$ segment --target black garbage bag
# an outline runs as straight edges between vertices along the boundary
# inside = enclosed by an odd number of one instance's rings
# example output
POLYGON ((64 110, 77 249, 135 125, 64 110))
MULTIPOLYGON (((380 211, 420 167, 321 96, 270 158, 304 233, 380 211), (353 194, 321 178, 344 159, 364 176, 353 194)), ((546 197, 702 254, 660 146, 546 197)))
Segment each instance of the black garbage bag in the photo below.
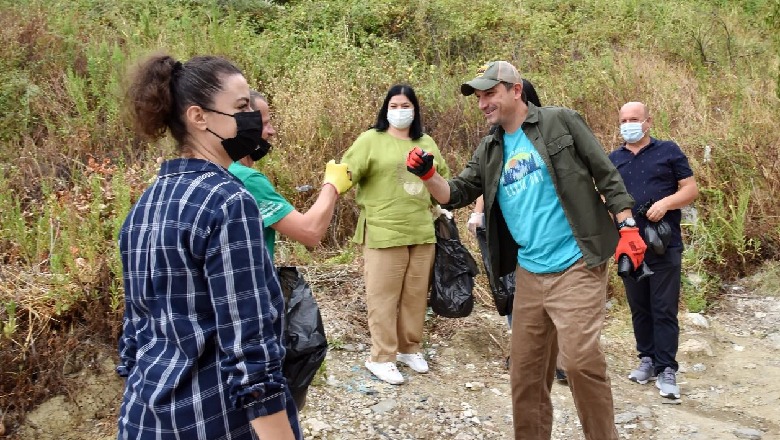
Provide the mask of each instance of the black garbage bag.
POLYGON ((472 312, 474 300, 473 296, 474 278, 479 272, 474 258, 460 241, 457 227, 453 219, 448 219, 445 215, 441 215, 434 221, 437 243, 436 242, 431 292, 429 303, 435 313, 441 316, 451 318, 459 318, 468 316, 472 312))
POLYGON ((306 395, 308 388, 326 356, 328 345, 320 311, 309 285, 295 267, 278 267, 277 271, 285 300, 286 309, 284 341, 286 355, 283 366, 283 372, 299 411, 305 405, 306 395))
POLYGON ((486 232, 485 228, 479 227, 476 230, 476 236, 481 253, 484 266, 489 282, 495 306, 500 316, 505 316, 512 313, 515 288, 515 271, 511 272, 501 277, 497 286, 493 281, 492 272, 489 257, 489 251, 487 245, 486 232))
POLYGON ((655 202, 651 199, 636 209, 636 214, 645 218, 647 223, 643 231, 643 239, 651 250, 658 255, 663 255, 671 239, 672 231, 670 226, 665 219, 655 222, 648 220, 646 214, 649 209, 655 202))
POLYGON ((671 228, 665 219, 662 219, 658 222, 652 222, 648 220, 648 222, 644 230, 644 238, 649 248, 653 250, 655 254, 660 255, 665 254, 666 249, 671 239, 671 228))

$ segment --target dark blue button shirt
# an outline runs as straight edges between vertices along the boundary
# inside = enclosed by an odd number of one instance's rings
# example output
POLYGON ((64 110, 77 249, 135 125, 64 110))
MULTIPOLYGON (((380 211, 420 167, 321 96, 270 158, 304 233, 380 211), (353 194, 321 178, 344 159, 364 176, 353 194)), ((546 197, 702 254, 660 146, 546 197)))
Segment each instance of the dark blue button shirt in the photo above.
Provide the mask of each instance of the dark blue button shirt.
POLYGON ((210 162, 194 159, 177 159, 163 163, 157 179, 143 194, 127 216, 119 235, 125 294, 125 311, 119 347, 121 364, 116 371, 127 378, 119 418, 118 439, 149 439, 248 440, 257 438, 249 422, 256 417, 286 411, 296 437, 301 438, 296 409, 281 372, 285 351, 282 344, 283 298, 275 271, 264 245, 261 219, 256 202, 243 186, 224 169, 210 162))
MULTIPOLYGON (((679 180, 694 176, 687 158, 676 143, 672 141, 664 141, 651 138, 650 143, 644 147, 635 155, 623 145, 608 155, 620 173, 627 189, 636 202, 633 211, 639 227, 642 232, 648 220, 642 216, 636 216, 636 209, 650 200, 656 201, 673 194, 679 189, 679 180)), ((682 247, 681 230, 680 226, 681 218, 681 210, 668 210, 664 218, 672 228, 672 237, 668 247, 682 247)))

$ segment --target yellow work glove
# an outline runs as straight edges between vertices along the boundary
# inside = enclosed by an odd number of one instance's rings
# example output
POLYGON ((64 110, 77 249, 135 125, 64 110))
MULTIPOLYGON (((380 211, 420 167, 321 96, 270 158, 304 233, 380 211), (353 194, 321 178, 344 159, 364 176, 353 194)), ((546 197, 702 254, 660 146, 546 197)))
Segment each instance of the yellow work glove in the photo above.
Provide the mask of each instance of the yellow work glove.
POLYGON ((340 195, 350 189, 352 185, 351 174, 349 173, 347 164, 337 164, 334 160, 330 160, 326 165, 324 180, 324 185, 329 184, 335 188, 340 195))

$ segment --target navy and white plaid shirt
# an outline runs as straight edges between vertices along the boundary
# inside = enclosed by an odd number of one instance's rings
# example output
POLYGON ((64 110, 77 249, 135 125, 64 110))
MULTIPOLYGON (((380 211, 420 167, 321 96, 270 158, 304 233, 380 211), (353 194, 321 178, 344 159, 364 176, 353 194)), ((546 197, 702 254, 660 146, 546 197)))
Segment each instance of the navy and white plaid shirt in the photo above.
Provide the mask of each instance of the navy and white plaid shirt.
POLYGON ((120 363, 117 372, 127 378, 119 419, 118 439, 203 439, 256 439, 250 420, 286 410, 296 438, 302 439, 296 410, 282 374, 284 351, 282 340, 284 303, 275 270, 264 246, 261 218, 255 200, 225 169, 208 161, 193 159, 175 159, 162 164, 157 180, 146 190, 126 218, 119 235, 119 244, 124 273, 125 307, 122 335, 119 342, 120 363))

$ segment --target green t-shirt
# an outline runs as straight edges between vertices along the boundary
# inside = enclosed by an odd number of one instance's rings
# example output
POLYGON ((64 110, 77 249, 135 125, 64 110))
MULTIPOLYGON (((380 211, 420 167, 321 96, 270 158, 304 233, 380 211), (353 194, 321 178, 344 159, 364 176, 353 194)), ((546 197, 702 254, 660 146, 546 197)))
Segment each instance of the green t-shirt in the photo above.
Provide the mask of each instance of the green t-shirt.
POLYGON ((406 158, 409 151, 416 146, 434 155, 434 162, 437 172, 448 179, 450 172, 437 146, 431 137, 426 135, 417 140, 400 140, 386 133, 372 129, 361 134, 345 154, 341 161, 349 166, 356 191, 356 201, 360 209, 360 215, 353 240, 358 243, 364 243, 370 248, 383 248, 436 242, 431 208, 435 202, 419 177, 409 172, 406 167, 406 158))
POLYGON ((245 166, 237 162, 233 162, 227 170, 241 181, 257 202, 263 221, 264 228, 263 232, 265 243, 272 261, 273 261, 275 244, 276 232, 271 226, 276 223, 294 210, 294 207, 282 196, 276 192, 272 184, 265 175, 254 169, 245 166))

